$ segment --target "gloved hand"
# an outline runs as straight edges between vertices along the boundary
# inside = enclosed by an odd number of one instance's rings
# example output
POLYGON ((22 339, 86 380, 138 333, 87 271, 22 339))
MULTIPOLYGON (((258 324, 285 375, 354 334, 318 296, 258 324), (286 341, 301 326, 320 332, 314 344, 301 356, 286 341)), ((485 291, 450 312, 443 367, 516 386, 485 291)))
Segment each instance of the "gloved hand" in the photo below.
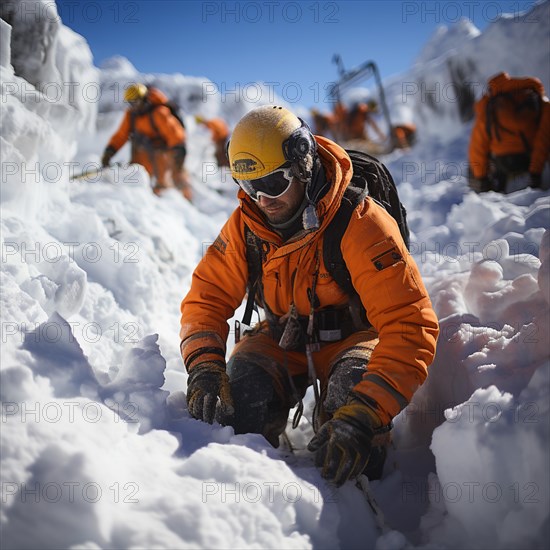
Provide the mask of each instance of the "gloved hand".
POLYGON ((160 196, 162 193, 166 188, 164 185, 160 185, 156 184, 153 188, 153 192, 156 196, 160 196))
POLYGON ((103 154, 102 159, 101 158, 102 167, 106 167, 109 165, 110 161, 114 155, 115 155, 116 151, 113 146, 107 146, 103 154))
POLYGON ((203 421, 212 424, 215 418, 216 407, 218 399, 220 400, 221 411, 224 418, 232 415, 234 411, 232 399, 230 391, 229 380, 223 364, 215 362, 204 362, 193 367, 189 373, 187 395, 187 406, 190 414, 195 418, 203 421))
POLYGON ((471 177, 468 182, 469 188, 478 193, 488 192, 492 190, 492 185, 491 181, 488 177, 484 177, 480 179, 478 179, 471 177))
POLYGON ((181 145, 174 146, 172 150, 173 152, 173 158, 174 168, 177 170, 182 170, 184 163, 186 155, 186 148, 185 144, 179 144, 181 145))
POLYGON ((373 410, 359 399, 351 396, 347 404, 337 409, 331 420, 322 425, 318 432, 308 444, 308 450, 316 453, 316 466, 321 468, 321 476, 339 486, 351 479, 356 478, 363 472, 369 460, 375 429, 381 427, 381 423, 373 410))
POLYGON ((542 184, 542 175, 540 174, 530 173, 530 181, 529 186, 532 188, 540 188, 542 184))

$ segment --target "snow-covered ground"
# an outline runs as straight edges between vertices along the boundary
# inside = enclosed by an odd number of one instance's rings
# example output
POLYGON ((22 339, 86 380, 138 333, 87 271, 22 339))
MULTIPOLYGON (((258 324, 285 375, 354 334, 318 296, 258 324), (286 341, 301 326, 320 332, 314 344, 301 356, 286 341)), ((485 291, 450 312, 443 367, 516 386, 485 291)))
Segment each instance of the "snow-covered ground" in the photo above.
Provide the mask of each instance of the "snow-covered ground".
MULTIPOLYGON (((55 18, 53 2, 43 2, 43 20, 31 24, 5 9, 13 28, 0 19, 2 207, 1 326, 1 548, 377 548, 544 548, 550 537, 549 416, 550 191, 525 189, 506 195, 476 195, 466 189, 466 153, 472 121, 450 93, 450 85, 467 82, 478 97, 488 76, 500 71, 539 77, 549 90, 548 50, 550 2, 539 4, 525 17, 501 18, 480 34, 468 21, 437 32, 409 73, 387 83, 392 111, 418 123, 419 143, 409 152, 395 152, 384 159, 398 183, 413 234, 412 251, 420 266, 443 329, 429 379, 395 422, 393 444, 382 480, 370 484, 386 521, 375 518, 364 496, 351 482, 336 491, 321 479, 305 447, 312 432, 307 418, 289 435, 296 453, 271 448, 259 435, 234 435, 231 429, 191 420, 180 397, 187 384, 178 349, 179 305, 188 288, 193 269, 236 204, 234 184, 225 172, 217 172, 208 134, 194 125, 193 114, 220 115, 233 123, 254 104, 222 102, 218 94, 201 95, 207 79, 180 75, 139 75, 126 59, 116 58, 97 70, 86 42, 55 18), (145 171, 120 164, 86 180, 69 181, 69 176, 97 166, 102 150, 125 109, 119 94, 127 82, 138 79, 157 84, 184 106, 189 137, 188 167, 197 197, 192 206, 173 189, 160 198, 153 195, 145 171)), ((127 150, 114 159, 124 161, 127 150)))

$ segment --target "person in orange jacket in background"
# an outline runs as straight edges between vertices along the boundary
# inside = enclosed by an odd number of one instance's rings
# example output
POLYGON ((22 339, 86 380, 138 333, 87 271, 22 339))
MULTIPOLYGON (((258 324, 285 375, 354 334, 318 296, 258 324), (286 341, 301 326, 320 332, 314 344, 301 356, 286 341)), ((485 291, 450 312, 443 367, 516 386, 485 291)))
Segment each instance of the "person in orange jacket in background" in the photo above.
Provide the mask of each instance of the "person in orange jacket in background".
POLYGON ((478 193, 493 190, 505 193, 508 179, 525 174, 529 174, 529 185, 536 188, 541 186, 544 167, 550 156, 550 104, 540 80, 536 78, 511 78, 507 73, 503 72, 491 78, 488 83, 488 90, 475 105, 475 119, 469 147, 469 165, 470 171, 469 186, 478 193))
POLYGON ((380 141, 384 141, 386 137, 378 126, 372 115, 372 114, 377 112, 378 107, 375 101, 370 101, 369 104, 361 102, 353 106, 348 115, 348 139, 354 139, 368 141, 369 139, 367 132, 367 128, 370 127, 373 129, 380 141))
POLYGON ((333 136, 334 120, 333 116, 329 114, 320 112, 317 108, 311 108, 310 111, 313 123, 313 131, 316 135, 320 135, 329 138, 333 136))
POLYGON ((416 141, 416 131, 417 133, 416 125, 412 123, 404 123, 392 126, 395 147, 401 149, 409 149, 416 141))
POLYGON ((108 166, 112 158, 121 147, 129 140, 131 141, 131 163, 141 164, 155 180, 154 192, 158 195, 171 184, 180 190, 186 199, 191 200, 192 193, 188 175, 184 167, 186 152, 186 134, 184 126, 172 112, 168 104, 168 98, 158 89, 139 83, 128 85, 123 97, 129 106, 118 129, 111 138, 102 156, 102 166, 108 166))
POLYGON ((308 386, 318 379, 321 385, 315 424, 317 432, 308 445, 324 478, 339 485, 364 473, 373 479, 381 476, 391 421, 408 403, 427 375, 427 369, 434 356, 439 328, 437 319, 419 271, 392 216, 368 196, 357 205, 339 244, 354 288, 368 313, 368 322, 359 315, 360 303, 344 292, 322 262, 323 240, 342 203, 354 169, 349 156, 338 144, 321 136, 313 136, 306 124, 284 107, 269 105, 251 110, 237 123, 228 146, 231 173, 239 188, 239 204, 193 273, 191 288, 181 303, 181 352, 187 371, 187 408, 192 417, 210 423, 214 421, 233 426, 235 433, 259 433, 276 447, 286 426, 290 409, 301 402, 308 386), (226 364, 227 322, 241 304, 248 289, 259 300, 267 316, 240 339, 226 364), (253 277, 247 241, 258 254, 258 275, 253 277))
POLYGON ((196 122, 203 125, 210 130, 212 139, 215 146, 215 155, 218 167, 229 166, 226 150, 227 143, 230 133, 229 129, 225 121, 221 118, 205 119, 198 115, 195 118, 196 122))

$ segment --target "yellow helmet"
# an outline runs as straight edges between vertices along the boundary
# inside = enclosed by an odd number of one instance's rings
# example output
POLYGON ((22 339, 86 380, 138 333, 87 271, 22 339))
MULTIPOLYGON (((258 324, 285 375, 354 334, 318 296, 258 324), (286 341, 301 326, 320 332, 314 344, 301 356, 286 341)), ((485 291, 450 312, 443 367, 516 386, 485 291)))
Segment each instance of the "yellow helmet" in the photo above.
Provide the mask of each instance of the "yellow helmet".
POLYGON ((126 89, 124 93, 124 101, 132 103, 131 102, 144 99, 148 92, 147 88, 144 84, 140 83, 134 83, 129 85, 126 89))
POLYGON ((304 159, 307 154, 315 152, 315 142, 307 125, 300 119, 284 107, 269 105, 256 108, 245 115, 237 124, 233 132, 227 151, 233 178, 241 180, 251 180, 264 177, 288 162, 297 162, 304 159))

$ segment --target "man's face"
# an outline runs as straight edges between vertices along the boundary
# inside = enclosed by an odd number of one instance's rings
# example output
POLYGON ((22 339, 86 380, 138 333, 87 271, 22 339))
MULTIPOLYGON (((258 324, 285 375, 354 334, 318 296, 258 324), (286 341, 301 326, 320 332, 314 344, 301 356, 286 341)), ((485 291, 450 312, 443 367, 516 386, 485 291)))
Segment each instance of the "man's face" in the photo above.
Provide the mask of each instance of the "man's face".
POLYGON ((260 195, 259 199, 256 203, 269 222, 273 224, 281 224, 289 221, 296 212, 303 201, 305 191, 303 184, 294 178, 293 182, 285 193, 276 198, 270 198, 264 195, 260 195))

